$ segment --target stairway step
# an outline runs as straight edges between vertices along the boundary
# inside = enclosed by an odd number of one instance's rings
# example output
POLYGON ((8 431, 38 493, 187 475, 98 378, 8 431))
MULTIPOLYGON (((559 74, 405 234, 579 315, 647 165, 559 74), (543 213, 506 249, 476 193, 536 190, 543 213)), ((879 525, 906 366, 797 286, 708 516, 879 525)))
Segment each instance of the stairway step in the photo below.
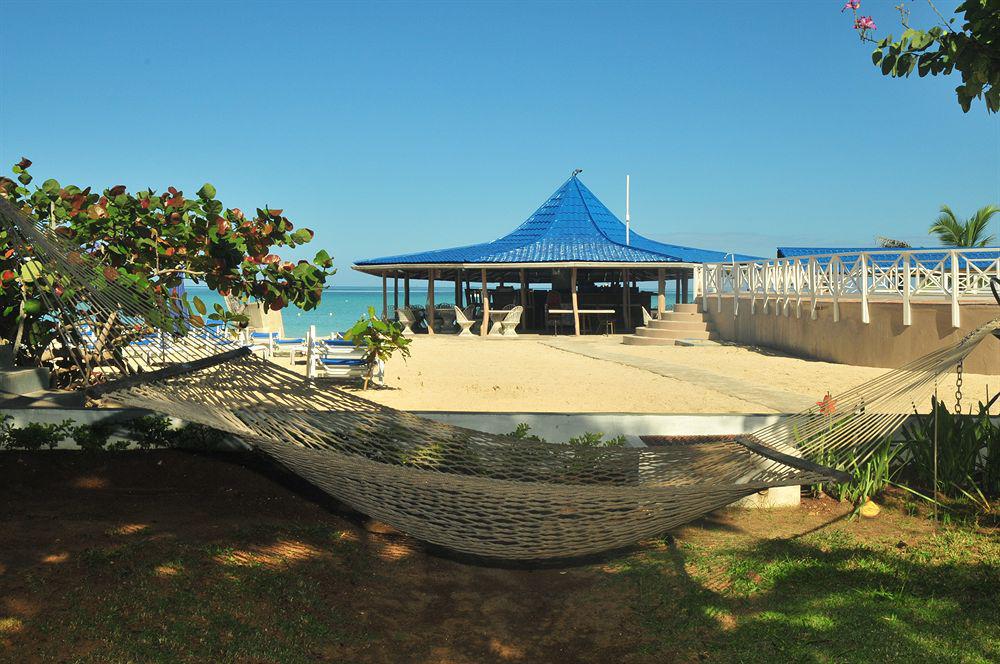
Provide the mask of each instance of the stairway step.
POLYGON ((700 305, 697 303, 688 303, 686 304, 678 304, 674 305, 673 311, 679 313, 700 313, 700 305))
POLYGON ((47 389, 49 385, 49 370, 44 368, 23 368, 10 370, 0 370, 0 391, 16 395, 24 395, 47 389))
POLYGON ((645 327, 641 327, 634 330, 637 336, 667 339, 709 339, 714 337, 713 333, 707 330, 669 329, 665 329, 645 327))
POLYGON ((654 329, 671 330, 708 330, 708 322, 696 318, 691 320, 683 321, 671 319, 667 320, 656 320, 650 321, 647 327, 654 329))

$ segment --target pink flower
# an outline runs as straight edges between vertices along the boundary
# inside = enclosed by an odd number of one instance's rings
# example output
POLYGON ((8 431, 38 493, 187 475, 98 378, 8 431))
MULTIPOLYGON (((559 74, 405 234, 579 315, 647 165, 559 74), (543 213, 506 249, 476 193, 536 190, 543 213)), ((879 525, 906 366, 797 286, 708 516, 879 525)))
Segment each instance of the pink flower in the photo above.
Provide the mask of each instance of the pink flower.
POLYGON ((841 11, 845 11, 849 9, 853 11, 860 9, 861 4, 861 0, 848 0, 843 7, 841 11))
POLYGON ((877 26, 871 16, 862 16, 855 19, 853 28, 857 30, 876 30, 877 26))

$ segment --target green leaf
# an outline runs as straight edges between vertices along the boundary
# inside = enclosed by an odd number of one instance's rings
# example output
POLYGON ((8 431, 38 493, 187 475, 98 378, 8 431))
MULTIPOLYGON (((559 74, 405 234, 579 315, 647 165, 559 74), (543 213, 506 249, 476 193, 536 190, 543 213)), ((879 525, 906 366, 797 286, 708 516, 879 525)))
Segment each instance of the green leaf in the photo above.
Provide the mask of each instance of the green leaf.
POLYGON ((877 49, 873 51, 871 56, 873 64, 877 66, 883 58, 883 52, 877 49))
POLYGON ((58 181, 54 179, 49 179, 44 181, 41 188, 47 195, 53 196, 57 195, 61 187, 58 181))
POLYGON ((216 190, 214 186, 209 183, 205 183, 197 192, 197 195, 202 198, 208 200, 214 199, 216 195, 216 190))
POLYGON ((193 296, 193 303, 195 308, 199 314, 204 315, 206 314, 207 310, 205 303, 197 296, 193 296))

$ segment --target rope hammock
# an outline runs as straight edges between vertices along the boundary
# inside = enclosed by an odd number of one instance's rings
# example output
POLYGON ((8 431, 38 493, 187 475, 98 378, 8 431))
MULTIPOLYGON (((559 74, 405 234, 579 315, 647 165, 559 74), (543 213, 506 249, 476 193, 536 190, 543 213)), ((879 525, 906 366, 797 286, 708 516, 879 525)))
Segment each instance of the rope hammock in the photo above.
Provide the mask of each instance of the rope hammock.
POLYGON ((90 400, 148 409, 230 433, 353 508, 423 540, 464 553, 503 559, 538 559, 578 556, 621 547, 651 537, 764 489, 849 480, 849 476, 833 468, 845 453, 866 455, 933 392, 935 379, 955 366, 1000 325, 1000 317, 974 331, 953 346, 936 351, 754 434, 651 448, 596 448, 526 441, 443 424, 380 405, 332 386, 319 386, 299 374, 234 346, 226 351, 206 341, 201 321, 179 304, 139 290, 0 198, 0 227, 23 259, 22 271, 58 321, 54 352, 74 362, 90 400))

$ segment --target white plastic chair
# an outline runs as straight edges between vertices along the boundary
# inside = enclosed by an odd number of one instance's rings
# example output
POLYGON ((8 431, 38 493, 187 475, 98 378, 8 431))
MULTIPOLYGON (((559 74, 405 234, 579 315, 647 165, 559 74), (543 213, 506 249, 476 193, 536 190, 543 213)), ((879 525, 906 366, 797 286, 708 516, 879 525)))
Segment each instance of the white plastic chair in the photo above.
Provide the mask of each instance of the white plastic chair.
POLYGON ((455 319, 456 323, 460 328, 459 336, 472 336, 471 328, 475 323, 475 321, 470 319, 463 310, 455 306, 455 319))
POLYGON ((398 320, 403 326, 402 334, 405 336, 415 336, 412 327, 416 322, 416 319, 411 310, 407 307, 396 309, 398 320))
POLYGON ((501 326, 501 335, 506 336, 517 336, 516 332, 516 328, 520 323, 523 312, 523 307, 519 305, 512 308, 505 318, 500 322, 501 326))

